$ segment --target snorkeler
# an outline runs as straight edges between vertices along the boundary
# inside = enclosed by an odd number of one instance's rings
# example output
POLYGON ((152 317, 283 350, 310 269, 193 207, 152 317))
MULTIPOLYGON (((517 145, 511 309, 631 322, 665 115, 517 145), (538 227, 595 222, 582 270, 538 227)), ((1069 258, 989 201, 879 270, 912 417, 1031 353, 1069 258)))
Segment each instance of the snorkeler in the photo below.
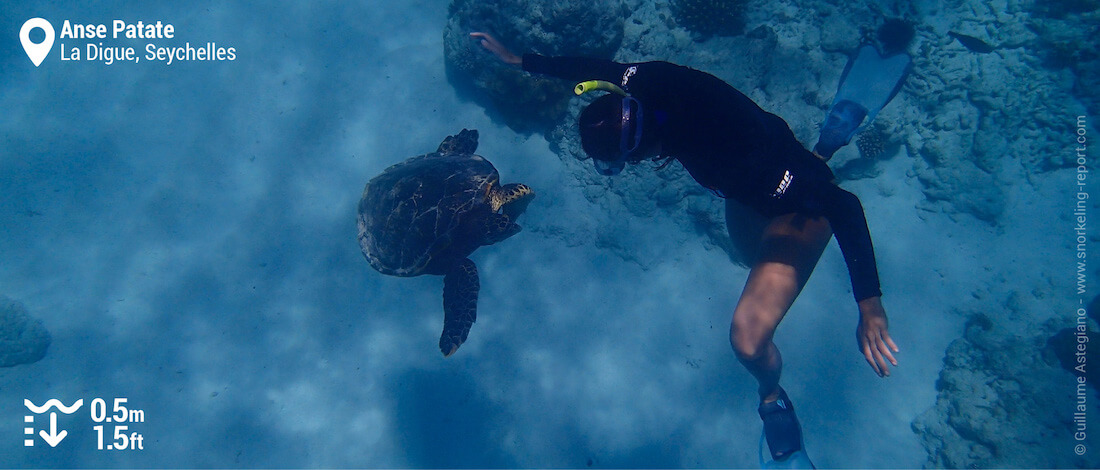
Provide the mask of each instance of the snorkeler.
POLYGON ((469 35, 501 60, 529 72, 581 82, 575 91, 579 94, 594 90, 610 91, 587 106, 578 118, 582 145, 600 174, 615 175, 627 165, 651 159, 677 159, 698 183, 726 199, 727 222, 733 241, 749 254, 750 274, 732 317, 730 340, 738 359, 759 382, 759 413, 773 460, 785 461, 802 448, 801 430, 789 398, 779 384, 782 360, 773 339, 774 332, 808 279, 831 235, 835 234, 847 265, 860 316, 857 332, 858 348, 878 376, 889 376, 888 363, 896 366, 897 347, 889 335, 871 239, 859 198, 835 185, 833 175, 824 160, 802 147, 784 120, 759 108, 751 99, 713 75, 666 62, 623 64, 598 59, 515 55, 488 33, 474 32, 469 35))

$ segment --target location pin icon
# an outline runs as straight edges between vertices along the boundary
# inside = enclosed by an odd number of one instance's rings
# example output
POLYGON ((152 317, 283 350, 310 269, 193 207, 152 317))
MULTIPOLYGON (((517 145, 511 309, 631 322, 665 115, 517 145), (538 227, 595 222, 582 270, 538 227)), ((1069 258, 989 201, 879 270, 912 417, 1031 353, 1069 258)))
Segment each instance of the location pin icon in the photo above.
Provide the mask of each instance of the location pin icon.
POLYGON ((52 48, 55 38, 55 32, 51 24, 46 20, 42 18, 33 18, 26 21, 22 26, 20 32, 20 40, 25 51, 33 63, 37 67, 41 64, 52 48), (30 32, 35 28, 41 28, 45 34, 45 38, 43 42, 37 44, 31 41, 30 36, 30 32))

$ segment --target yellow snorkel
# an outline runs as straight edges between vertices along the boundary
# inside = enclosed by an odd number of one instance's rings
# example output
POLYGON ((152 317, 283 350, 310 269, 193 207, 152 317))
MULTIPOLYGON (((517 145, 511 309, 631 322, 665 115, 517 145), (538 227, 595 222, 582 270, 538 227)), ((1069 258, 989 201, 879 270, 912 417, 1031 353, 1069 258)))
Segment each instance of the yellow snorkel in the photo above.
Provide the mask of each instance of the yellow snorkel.
POLYGON ((574 93, 578 96, 591 91, 600 90, 606 91, 617 94, 624 97, 629 96, 622 88, 612 83, 601 80, 589 80, 577 84, 574 89, 574 93))

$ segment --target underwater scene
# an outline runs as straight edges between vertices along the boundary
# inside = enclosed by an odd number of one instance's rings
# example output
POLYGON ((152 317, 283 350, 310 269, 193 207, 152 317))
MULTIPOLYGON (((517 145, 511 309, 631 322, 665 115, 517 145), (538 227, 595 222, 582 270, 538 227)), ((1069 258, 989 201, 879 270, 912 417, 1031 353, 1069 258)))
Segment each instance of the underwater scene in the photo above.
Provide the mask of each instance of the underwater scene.
POLYGON ((768 0, 410 0, 399 2, 106 2, 6 2, 0 12, 0 444, 1 468, 1100 468, 1099 249, 1096 149, 1100 147, 1100 2, 1093 0, 772 1, 768 0))

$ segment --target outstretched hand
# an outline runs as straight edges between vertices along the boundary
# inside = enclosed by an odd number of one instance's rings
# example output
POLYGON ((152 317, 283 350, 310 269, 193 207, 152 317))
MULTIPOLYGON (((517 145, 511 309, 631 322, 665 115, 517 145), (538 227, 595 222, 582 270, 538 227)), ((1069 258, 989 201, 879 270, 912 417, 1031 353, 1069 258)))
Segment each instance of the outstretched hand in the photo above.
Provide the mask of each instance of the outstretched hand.
POLYGON ((493 53, 502 61, 508 64, 518 66, 522 64, 522 58, 513 53, 495 38, 488 33, 480 32, 473 32, 469 34, 472 39, 479 40, 481 46, 493 53))
POLYGON ((886 360, 895 367, 899 364, 892 354, 898 352, 898 348, 889 335, 887 318, 881 302, 881 297, 872 297, 859 301, 860 319, 857 329, 857 340, 859 348, 874 371, 881 377, 889 376, 890 372, 886 360))

